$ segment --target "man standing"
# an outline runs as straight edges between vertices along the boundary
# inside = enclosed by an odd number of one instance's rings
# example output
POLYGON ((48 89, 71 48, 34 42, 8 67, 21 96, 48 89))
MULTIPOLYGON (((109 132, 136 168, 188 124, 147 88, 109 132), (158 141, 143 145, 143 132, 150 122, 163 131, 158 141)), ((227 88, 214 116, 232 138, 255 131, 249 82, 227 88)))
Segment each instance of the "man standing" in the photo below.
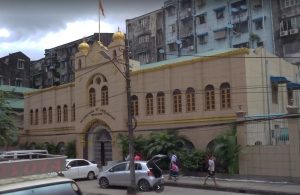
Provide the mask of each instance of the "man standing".
POLYGON ((208 178, 208 177, 212 178, 215 185, 216 187, 217 185, 215 178, 215 157, 212 155, 210 155, 208 162, 208 174, 205 178, 204 183, 204 185, 208 184, 206 182, 208 178))

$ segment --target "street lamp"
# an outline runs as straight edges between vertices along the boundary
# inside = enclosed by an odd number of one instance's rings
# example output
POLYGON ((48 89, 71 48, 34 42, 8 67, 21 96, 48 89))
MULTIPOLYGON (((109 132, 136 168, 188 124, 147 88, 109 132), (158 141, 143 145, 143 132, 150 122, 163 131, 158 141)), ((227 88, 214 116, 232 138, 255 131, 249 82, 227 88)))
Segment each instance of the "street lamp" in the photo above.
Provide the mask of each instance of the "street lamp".
POLYGON ((134 140, 133 133, 133 125, 132 121, 133 119, 131 111, 131 87, 130 82, 131 84, 130 75, 129 63, 128 46, 128 42, 126 36, 125 38, 125 48, 123 52, 123 53, 125 60, 125 74, 123 73, 115 63, 114 60, 106 51, 102 50, 100 52, 102 56, 106 59, 110 60, 121 74, 122 74, 126 81, 127 102, 127 111, 128 119, 127 123, 128 127, 128 131, 129 151, 129 155, 130 161, 129 165, 130 169, 130 186, 128 186, 127 190, 127 194, 132 194, 132 195, 136 194, 135 174, 134 157, 134 150, 133 143, 134 145, 133 138, 134 140))

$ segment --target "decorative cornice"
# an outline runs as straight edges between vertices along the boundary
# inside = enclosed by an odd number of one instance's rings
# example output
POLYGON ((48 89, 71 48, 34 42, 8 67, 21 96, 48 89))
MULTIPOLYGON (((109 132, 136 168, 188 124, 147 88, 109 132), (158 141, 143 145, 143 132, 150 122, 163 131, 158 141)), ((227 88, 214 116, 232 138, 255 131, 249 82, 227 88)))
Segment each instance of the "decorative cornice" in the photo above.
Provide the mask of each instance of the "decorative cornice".
POLYGON ((170 120, 158 121, 144 121, 138 122, 137 126, 155 125, 176 124, 180 124, 193 123, 205 123, 209 122, 224 121, 234 121, 238 118, 235 116, 228 116, 222 117, 222 116, 220 117, 205 117, 189 119, 170 120))
MULTIPOLYGON (((200 56, 197 58, 195 58, 179 62, 176 62, 167 64, 160 66, 150 68, 139 70, 137 70, 131 73, 131 75, 134 75, 142 73, 151 72, 166 69, 175 67, 180 66, 186 65, 198 62, 204 62, 211 61, 222 58, 227 58, 233 56, 244 54, 249 54, 249 49, 247 48, 242 48, 235 50, 226 52, 224 53, 220 53, 215 55, 202 57, 200 56)), ((197 57, 196 55, 193 57, 197 57)))
POLYGON ((61 89, 64 88, 73 87, 75 86, 74 82, 70 83, 64 84, 57 86, 53 86, 48 88, 40 89, 35 90, 35 91, 24 93, 24 95, 32 95, 41 93, 53 90, 61 89))
POLYGON ((71 127, 66 127, 52 128, 36 129, 29 129, 25 131, 30 132, 43 132, 48 133, 52 131, 56 131, 54 132, 61 131, 71 131, 75 130, 75 126, 71 127))

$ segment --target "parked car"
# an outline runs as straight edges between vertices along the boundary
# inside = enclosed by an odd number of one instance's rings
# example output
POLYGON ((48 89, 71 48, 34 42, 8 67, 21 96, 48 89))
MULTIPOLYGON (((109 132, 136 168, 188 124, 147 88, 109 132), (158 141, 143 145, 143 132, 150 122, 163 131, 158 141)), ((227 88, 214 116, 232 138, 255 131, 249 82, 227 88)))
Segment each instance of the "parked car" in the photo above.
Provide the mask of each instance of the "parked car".
MULTIPOLYGON (((135 161, 135 178, 136 184, 140 191, 148 191, 152 189, 156 184, 160 183, 164 183, 164 180, 161 169, 157 166, 156 162, 163 158, 168 157, 165 155, 155 155, 151 160, 147 161, 135 161)), ((100 187, 103 188, 107 188, 110 186, 130 186, 130 172, 129 161, 124 161, 126 162, 121 162, 115 165, 104 171, 100 172, 97 179, 100 187)))
POLYGON ((98 174, 99 174, 99 170, 97 166, 97 164, 95 164, 87 160, 83 159, 66 159, 66 171, 62 171, 63 175, 66 177, 71 179, 75 179, 86 178, 90 180, 97 178, 98 174))

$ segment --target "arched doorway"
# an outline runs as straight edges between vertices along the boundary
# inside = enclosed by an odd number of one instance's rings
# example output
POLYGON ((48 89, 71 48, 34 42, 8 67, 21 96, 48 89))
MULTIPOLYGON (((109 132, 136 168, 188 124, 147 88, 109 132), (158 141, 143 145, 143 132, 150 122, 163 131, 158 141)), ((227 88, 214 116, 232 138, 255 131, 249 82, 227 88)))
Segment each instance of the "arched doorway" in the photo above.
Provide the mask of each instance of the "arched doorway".
POLYGON ((85 145, 83 153, 85 158, 94 162, 102 166, 106 165, 108 161, 112 161, 112 139, 110 133, 110 129, 105 125, 99 122, 96 122, 89 128, 85 136, 85 145))

